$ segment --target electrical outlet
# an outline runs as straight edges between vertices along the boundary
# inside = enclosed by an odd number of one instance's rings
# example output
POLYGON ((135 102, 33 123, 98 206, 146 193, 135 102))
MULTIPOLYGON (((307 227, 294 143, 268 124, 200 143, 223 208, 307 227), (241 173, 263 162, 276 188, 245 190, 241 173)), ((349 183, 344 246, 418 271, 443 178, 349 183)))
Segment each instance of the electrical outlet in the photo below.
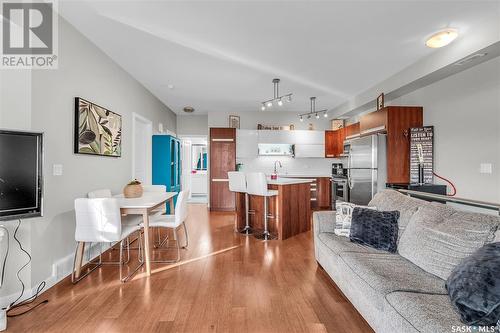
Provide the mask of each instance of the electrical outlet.
POLYGON ((53 175, 55 176, 59 176, 63 175, 63 165, 61 164, 54 164, 53 167, 53 175))
POLYGON ((490 163, 481 163, 480 166, 480 173, 485 174, 492 174, 492 164, 490 163))

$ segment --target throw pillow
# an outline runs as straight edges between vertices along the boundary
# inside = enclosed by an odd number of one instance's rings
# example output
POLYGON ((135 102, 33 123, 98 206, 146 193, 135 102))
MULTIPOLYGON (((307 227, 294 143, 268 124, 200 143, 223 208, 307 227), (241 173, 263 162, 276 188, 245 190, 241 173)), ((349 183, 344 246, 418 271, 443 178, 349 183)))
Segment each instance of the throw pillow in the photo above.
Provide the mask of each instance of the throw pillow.
POLYGON ((457 211, 445 205, 434 203, 425 207, 421 207, 412 217, 398 244, 398 252, 402 256, 428 272, 446 280, 455 266, 459 264, 461 260, 469 256, 482 246, 493 241, 494 234, 500 222, 500 217, 476 213, 457 211))
POLYGON ((412 216, 417 210, 420 207, 428 205, 429 203, 423 200, 411 197, 391 189, 387 189, 378 192, 368 204, 370 206, 376 206, 378 210, 385 211, 389 211, 396 210, 400 212, 400 217, 398 221, 399 231, 399 238, 400 238, 412 216))
POLYGON ((462 321, 469 325, 479 325, 486 326, 495 325, 500 318, 500 242, 485 245, 468 257, 463 260, 458 266, 456 266, 446 281, 446 286, 453 306, 460 316, 462 321))
POLYGON ((335 223, 334 233, 339 236, 349 237, 352 217, 352 212, 355 207, 359 207, 364 208, 376 210, 376 207, 372 207, 356 205, 352 203, 341 202, 337 202, 335 206, 336 214, 336 225, 335 223))
POLYGON ((355 207, 352 214, 352 219, 350 233, 350 240, 353 242, 373 247, 374 248, 391 252, 396 253, 398 236, 398 219, 400 215, 398 211, 378 211, 370 209, 355 207))

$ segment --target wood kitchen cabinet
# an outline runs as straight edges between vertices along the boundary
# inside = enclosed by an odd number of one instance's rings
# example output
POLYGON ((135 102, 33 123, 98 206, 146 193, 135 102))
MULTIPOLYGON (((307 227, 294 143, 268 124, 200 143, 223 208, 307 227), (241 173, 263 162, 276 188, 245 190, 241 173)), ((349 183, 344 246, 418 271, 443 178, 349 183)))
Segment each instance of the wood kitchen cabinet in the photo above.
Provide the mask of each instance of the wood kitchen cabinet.
POLYGON ((410 153, 409 128, 423 126, 423 108, 418 106, 389 106, 376 111, 363 115, 360 120, 360 132, 361 136, 377 133, 387 133, 387 183, 409 183, 409 157, 410 153))
POLYGON ((337 130, 325 130, 325 157, 330 158, 339 157, 343 152, 343 144, 345 137, 345 130, 346 129, 342 128, 337 130))
POLYGON ((228 171, 234 171, 236 167, 236 129, 232 128, 210 128, 210 162, 209 166, 210 172, 210 210, 215 211, 233 211, 235 208, 235 196, 233 192, 229 191, 228 171))
POLYGON ((345 130, 345 139, 349 139, 351 138, 358 137, 360 133, 360 123, 358 122, 349 125, 345 127, 344 132, 345 130))

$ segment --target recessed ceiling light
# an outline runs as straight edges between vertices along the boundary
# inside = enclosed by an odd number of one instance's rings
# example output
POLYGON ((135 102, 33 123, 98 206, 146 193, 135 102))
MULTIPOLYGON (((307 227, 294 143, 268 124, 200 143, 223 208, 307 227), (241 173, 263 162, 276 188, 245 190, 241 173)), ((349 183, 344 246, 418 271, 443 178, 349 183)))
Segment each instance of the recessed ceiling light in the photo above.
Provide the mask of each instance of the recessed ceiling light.
POLYGON ((195 109, 194 108, 190 106, 187 106, 183 108, 183 111, 187 113, 193 113, 195 109))
POLYGON ((458 31, 455 29, 446 29, 437 33, 436 33, 429 38, 428 38, 425 45, 431 48, 439 48, 445 46, 449 44, 458 37, 458 31))
POLYGON ((173 89, 176 87, 172 84, 169 84, 167 85, 168 89, 173 89))

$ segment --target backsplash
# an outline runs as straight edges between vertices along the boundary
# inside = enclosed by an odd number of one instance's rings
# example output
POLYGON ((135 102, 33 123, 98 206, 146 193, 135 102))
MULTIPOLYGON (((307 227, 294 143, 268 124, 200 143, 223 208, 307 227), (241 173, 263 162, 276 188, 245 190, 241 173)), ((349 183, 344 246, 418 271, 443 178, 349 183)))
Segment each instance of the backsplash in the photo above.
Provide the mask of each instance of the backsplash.
POLYGON ((283 166, 282 168, 278 168, 278 173, 282 174, 283 173, 303 175, 305 176, 310 175, 324 175, 326 176, 331 175, 331 167, 332 163, 339 163, 344 161, 339 159, 311 158, 301 158, 268 156, 262 156, 255 158, 238 158, 236 163, 242 163, 243 167, 242 171, 249 172, 262 172, 269 174, 273 172, 275 161, 280 161, 283 166))

